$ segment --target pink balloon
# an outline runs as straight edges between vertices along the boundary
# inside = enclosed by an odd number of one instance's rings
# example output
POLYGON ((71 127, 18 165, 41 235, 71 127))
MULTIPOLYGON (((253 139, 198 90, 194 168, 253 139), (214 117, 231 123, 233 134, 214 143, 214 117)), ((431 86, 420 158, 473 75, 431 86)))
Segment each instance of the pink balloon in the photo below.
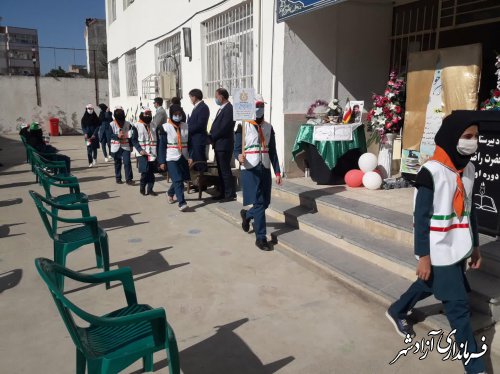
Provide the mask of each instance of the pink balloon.
POLYGON ((352 187, 361 187, 363 184, 363 180, 364 172, 360 170, 356 169, 353 169, 346 173, 345 178, 344 178, 347 185, 347 186, 352 187))

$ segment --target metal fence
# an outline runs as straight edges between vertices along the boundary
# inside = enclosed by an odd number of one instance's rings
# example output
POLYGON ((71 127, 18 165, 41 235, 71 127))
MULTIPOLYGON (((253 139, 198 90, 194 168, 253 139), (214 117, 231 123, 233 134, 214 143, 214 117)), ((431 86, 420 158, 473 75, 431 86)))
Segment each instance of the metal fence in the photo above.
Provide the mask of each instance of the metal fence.
POLYGON ((207 95, 212 96, 217 88, 224 87, 230 91, 236 87, 253 87, 253 1, 248 1, 237 6, 208 20, 203 23, 205 56, 204 65, 205 74, 204 78, 207 95))

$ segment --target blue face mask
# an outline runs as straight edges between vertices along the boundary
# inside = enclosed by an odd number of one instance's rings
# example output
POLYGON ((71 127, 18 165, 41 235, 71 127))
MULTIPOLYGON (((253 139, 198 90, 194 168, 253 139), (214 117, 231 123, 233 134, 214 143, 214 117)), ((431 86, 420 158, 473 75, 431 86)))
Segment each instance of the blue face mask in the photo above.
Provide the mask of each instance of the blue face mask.
POLYGON ((219 105, 223 105, 222 104, 221 100, 217 99, 215 99, 215 101, 216 105, 221 106, 219 105))
POLYGON ((182 120, 182 116, 176 115, 175 114, 172 118, 173 121, 176 122, 181 122, 182 120))

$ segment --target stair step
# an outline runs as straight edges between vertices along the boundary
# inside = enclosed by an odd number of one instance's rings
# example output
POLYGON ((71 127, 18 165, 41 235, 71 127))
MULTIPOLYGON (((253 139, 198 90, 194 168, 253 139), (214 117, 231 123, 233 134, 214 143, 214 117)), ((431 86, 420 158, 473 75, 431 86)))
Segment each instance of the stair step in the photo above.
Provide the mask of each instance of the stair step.
POLYGON ((274 197, 270 207, 267 212, 272 217, 288 224, 325 241, 338 246, 347 251, 385 268, 412 281, 415 279, 415 267, 416 261, 411 247, 394 240, 360 232, 360 229, 335 218, 325 217, 318 212, 301 206, 295 207, 284 199, 274 197))
POLYGON ((374 234, 384 237, 397 240, 411 246, 413 242, 413 224, 411 215, 398 212, 371 204, 340 196, 335 192, 338 192, 338 188, 328 188, 316 190, 287 181, 286 186, 273 186, 273 198, 278 197, 286 200, 292 204, 316 210, 325 216, 332 217, 357 227, 364 227, 374 234))
MULTIPOLYGON (((384 305, 388 306, 400 297, 410 285, 412 281, 350 253, 341 248, 273 218, 269 216, 267 224, 272 236, 278 243, 277 249, 285 249, 285 253, 291 254, 297 260, 307 266, 313 266, 354 288, 362 292, 368 293, 384 305)), ((446 317, 442 313, 442 303, 431 297, 419 303, 416 309, 416 315, 420 320, 425 317, 425 324, 434 329, 443 329, 449 332, 450 328, 446 317)), ((218 205, 214 208, 210 207, 215 213, 226 218, 239 227, 241 220, 239 213, 242 207, 237 201, 218 205)), ((492 326, 493 323, 488 315, 476 311, 472 314, 474 330, 482 331, 492 326)))

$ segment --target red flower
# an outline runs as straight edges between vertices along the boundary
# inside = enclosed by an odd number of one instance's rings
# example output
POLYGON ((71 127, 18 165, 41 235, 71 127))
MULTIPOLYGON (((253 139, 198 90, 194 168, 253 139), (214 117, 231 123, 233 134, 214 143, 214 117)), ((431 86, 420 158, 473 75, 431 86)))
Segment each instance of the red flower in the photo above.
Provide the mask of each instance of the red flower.
POLYGON ((500 91, 499 89, 495 89, 493 92, 493 95, 496 97, 500 96, 500 91))
POLYGON ((391 122, 387 122, 385 126, 385 128, 389 130, 390 128, 391 130, 392 124, 391 122))
POLYGON ((395 111, 397 114, 401 113, 401 107, 400 106, 396 106, 395 111))
POLYGON ((394 117, 392 120, 392 121, 394 124, 398 124, 399 122, 399 118, 398 117, 394 117))

